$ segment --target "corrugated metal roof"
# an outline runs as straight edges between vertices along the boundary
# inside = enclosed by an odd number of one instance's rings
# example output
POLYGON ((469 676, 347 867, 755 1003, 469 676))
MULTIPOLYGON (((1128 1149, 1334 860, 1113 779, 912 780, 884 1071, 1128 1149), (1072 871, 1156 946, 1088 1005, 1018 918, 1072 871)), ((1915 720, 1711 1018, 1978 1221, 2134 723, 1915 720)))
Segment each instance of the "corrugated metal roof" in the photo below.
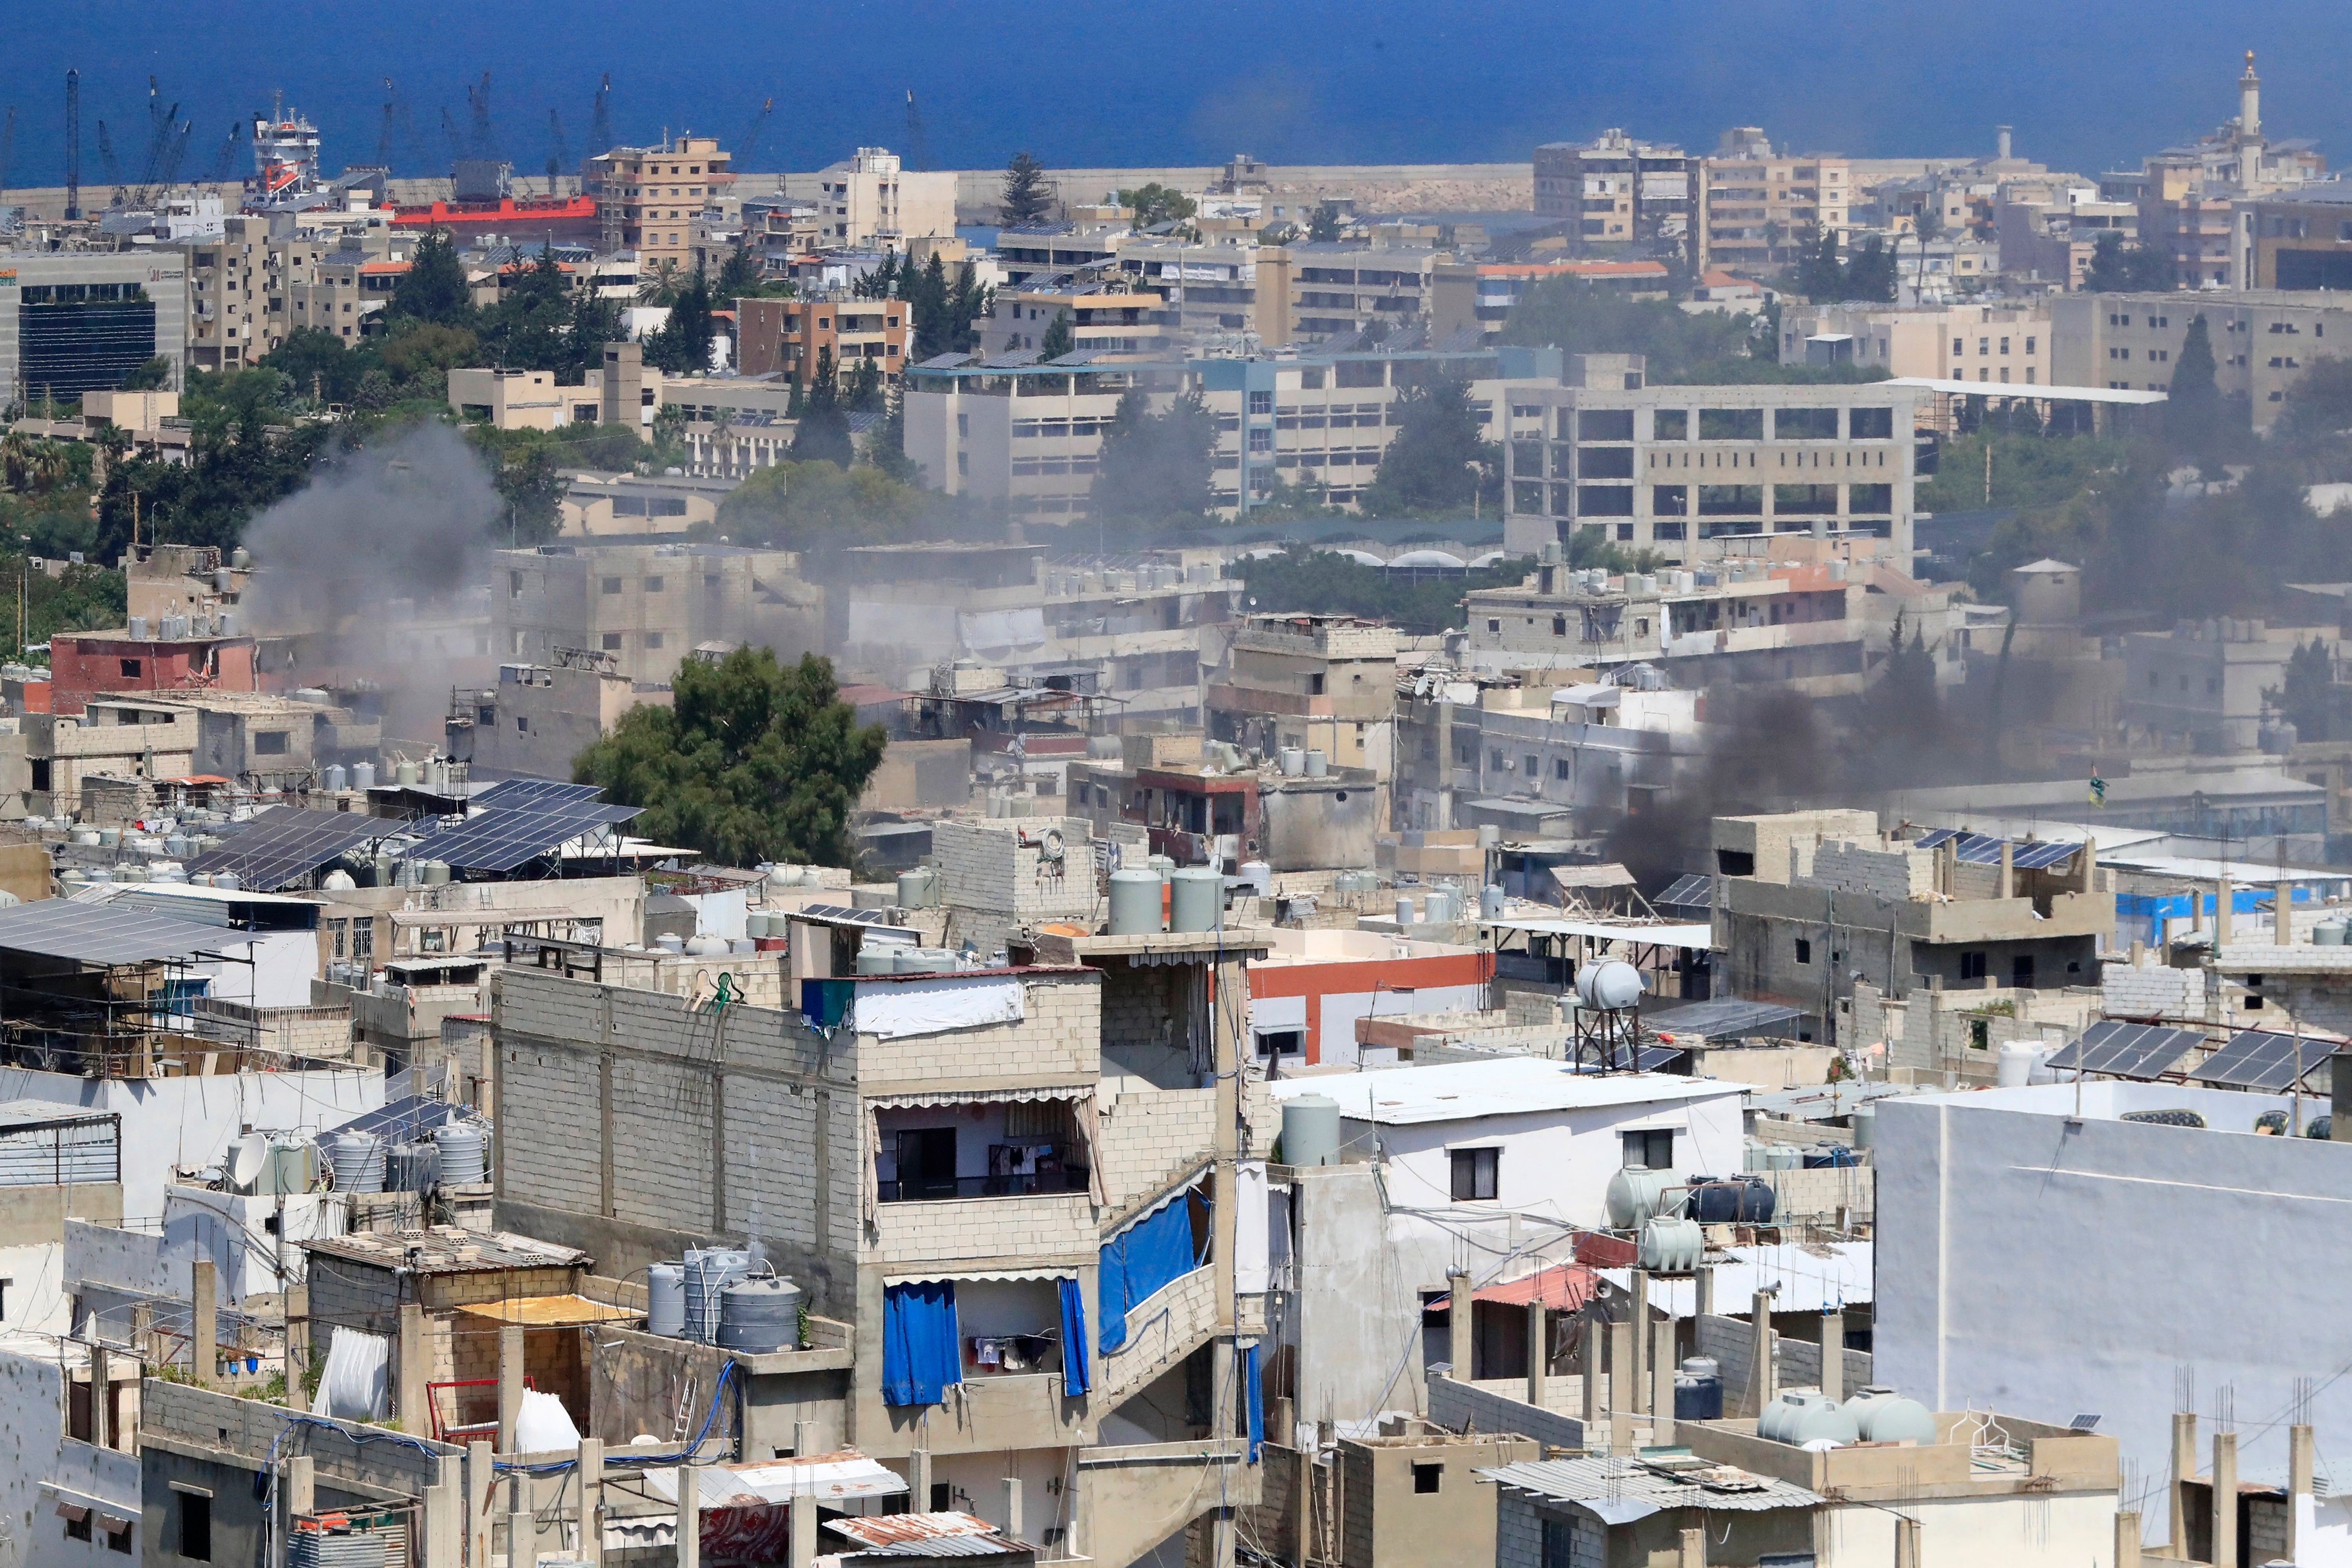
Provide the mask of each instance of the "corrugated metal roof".
MULTIPOLYGON (((1695 1468, 1686 1476, 1669 1473, 1635 1458, 1610 1458, 1525 1461, 1475 1472, 1506 1487, 1573 1504, 1612 1524, 1626 1523, 1671 1509, 1755 1512, 1820 1506, 1824 1500, 1820 1495, 1776 1479, 1758 1476, 1727 1466, 1695 1468)), ((1673 1457, 1687 1463, 1687 1450, 1678 1450, 1673 1457)))
POLYGON ((952 1511, 842 1518, 826 1521, 826 1528, 876 1551, 876 1556, 981 1556, 1006 1554, 1028 1550, 1024 1543, 1007 1539, 987 1521, 971 1514, 952 1511))
POLYGON ((1395 1126, 1605 1107, 1714 1099, 1745 1093, 1744 1086, 1664 1074, 1579 1075, 1568 1064, 1534 1058, 1506 1058, 1429 1066, 1388 1068, 1358 1073, 1288 1079, 1267 1086, 1276 1100, 1311 1092, 1338 1100, 1343 1117, 1395 1126))
POLYGON ((0 949, 101 965, 126 964, 190 957, 233 939, 217 927, 138 910, 52 899, 0 909, 0 949))

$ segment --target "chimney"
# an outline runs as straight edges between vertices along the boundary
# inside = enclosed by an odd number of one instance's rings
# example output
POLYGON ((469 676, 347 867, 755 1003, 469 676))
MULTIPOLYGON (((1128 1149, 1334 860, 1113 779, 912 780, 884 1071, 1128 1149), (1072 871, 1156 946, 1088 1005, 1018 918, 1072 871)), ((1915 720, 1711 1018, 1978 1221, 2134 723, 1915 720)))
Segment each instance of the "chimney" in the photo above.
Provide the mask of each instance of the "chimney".
POLYGON ((2011 159, 2011 137, 2012 128, 2009 125, 2004 124, 1996 126, 1997 148, 1997 156, 2000 161, 2006 162, 2011 159))

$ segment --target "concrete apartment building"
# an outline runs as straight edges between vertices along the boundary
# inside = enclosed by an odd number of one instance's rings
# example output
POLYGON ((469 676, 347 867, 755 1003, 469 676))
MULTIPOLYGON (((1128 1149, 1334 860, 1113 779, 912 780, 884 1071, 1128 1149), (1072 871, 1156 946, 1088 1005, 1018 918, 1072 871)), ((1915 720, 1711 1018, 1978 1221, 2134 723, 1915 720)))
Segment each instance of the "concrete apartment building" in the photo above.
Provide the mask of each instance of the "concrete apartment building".
POLYGON ((908 238, 954 234, 956 173, 950 171, 921 173, 903 169, 901 156, 882 147, 859 147, 850 160, 830 165, 817 174, 816 237, 825 249, 904 251, 908 238))
POLYGON ((1881 999, 1898 1001, 1922 991, 2003 990, 2007 1018, 2021 1012, 2007 993, 2062 992, 2099 985, 2098 952, 2115 930, 2115 900, 2085 847, 2002 841, 1997 861, 1958 858, 1958 841, 1948 831, 1927 847, 1884 834, 1874 812, 1833 810, 1714 819, 1711 833, 1716 885, 1715 942, 1731 994, 1798 1007, 1809 1016, 1805 1037, 1858 1044, 1883 1037, 1840 1026, 1864 985, 1881 999))
MULTIPOLYGON (((1268 326, 1280 330, 1269 312, 1261 320, 1260 261, 1268 248, 1258 244, 1255 230, 1211 230, 1196 239, 1119 232, 1102 235, 1098 242, 1126 272, 1136 275, 1163 296, 1162 321, 1186 343, 1206 341, 1243 342, 1241 334, 1258 331, 1262 342, 1268 326)), ((1052 255, 1083 254, 1085 248, 1055 237, 1051 245, 1052 255)), ((1034 271, 1017 281, 1028 281, 1034 271)))
POLYGON ((1432 308, 1433 275, 1444 254, 1431 247, 1405 245, 1374 246, 1296 241, 1286 246, 1264 247, 1257 256, 1254 326, 1266 346, 1307 345, 1336 339, 1352 339, 1370 328, 1377 333, 1400 332, 1421 322, 1432 308))
POLYGON ((1275 758, 1286 749, 1319 755, 1331 765, 1369 770, 1387 783, 1395 711, 1396 628, 1347 616, 1244 615, 1230 631, 1223 661, 1203 677, 1202 704, 1208 736, 1275 758))
POLYGON ((1782 364, 1851 364, 1885 370, 1890 376, 2001 384, 2053 384, 2053 325, 2046 302, 2022 304, 1903 307, 1862 305, 1783 306, 1779 359, 1782 364))
POLYGON ((1646 386, 1642 355, 1572 355, 1559 385, 1523 382, 1507 387, 1505 549, 1517 554, 1565 542, 1576 529, 1599 528, 1604 538, 1694 563, 1722 553, 1717 541, 1788 531, 1885 540, 1891 560, 1907 561, 1911 537, 1916 390, 1887 385, 1689 387, 1646 386))
POLYGON ((2273 627, 2259 620, 2228 618, 2179 624, 2168 632, 2133 632, 2125 637, 2120 716, 2126 733, 2156 748, 2219 754, 2251 752, 2260 746, 2268 704, 2263 694, 2282 688, 2288 657, 2300 647, 2316 640, 2334 653, 2338 642, 2336 628, 2273 627))
POLYGON ((314 327, 347 339, 359 337, 363 316, 382 310, 419 237, 391 228, 379 213, 301 214, 301 222, 289 229, 278 219, 258 215, 231 215, 225 219, 220 239, 194 241, 183 247, 188 276, 187 353, 192 367, 215 370, 235 367, 267 355, 296 327, 314 327))
POLYGON ((87 392, 117 389, 131 370, 159 354, 181 365, 188 347, 190 300, 186 258, 177 251, 118 253, 0 251, 0 411, 18 406, 37 416, 46 397, 71 398, 87 392))
POLYGON ((1665 263, 1654 260, 1567 260, 1495 263, 1439 260, 1433 270, 1429 298, 1431 331, 1440 341, 1460 331, 1475 331, 1488 346, 1498 341, 1504 321, 1530 288, 1553 279, 1572 279, 1596 289, 1633 298, 1664 298, 1671 279, 1665 263))
POLYGON ((612 243, 636 252, 641 271, 657 270, 666 263, 682 271, 692 265, 692 223, 701 212, 728 199, 736 177, 730 166, 731 156, 714 138, 681 136, 656 147, 616 146, 588 160, 587 191, 597 198, 599 218, 612 243))
POLYGON ((1423 379, 1438 375, 1465 377, 1483 425, 1493 417, 1503 375, 1558 360, 1541 351, 1507 350, 1491 353, 1360 353, 1276 358, 1158 360, 1096 368, 973 363, 915 367, 906 394, 906 452, 946 491, 1004 500, 1016 517, 1055 519, 1087 516, 1103 429, 1129 388, 1141 388, 1160 409, 1184 389, 1198 389, 1219 423, 1211 501, 1228 518, 1270 493, 1276 482, 1321 484, 1332 504, 1349 505, 1370 482, 1395 428, 1397 399, 1423 379))
POLYGON ((2128 246, 2137 238, 2139 212, 2136 203, 2098 200, 2096 187, 2068 184, 2045 200, 2036 200, 2005 187, 1995 215, 2001 275, 2017 286, 2054 285, 2063 291, 2084 288, 2101 237, 2113 231, 2128 246))
MULTIPOLYGON (((1212 1537, 1231 1532, 1233 1510, 1257 1499, 1257 1470, 1238 1434, 1265 1421, 1244 1394, 1243 1343, 1263 1333, 1265 1231, 1244 1213, 1265 1190, 1242 1151, 1264 1148, 1274 1129, 1263 1085, 1241 1065, 1240 1010, 1209 1005, 1213 995, 1246 994, 1242 964, 1258 952, 1229 932, 1023 942, 1012 964, 955 975, 854 976, 856 951, 892 933, 821 915, 794 923, 791 962, 800 1008, 730 1007, 721 1044, 683 997, 511 966, 495 980, 500 1211, 543 1238, 583 1247, 615 1275, 715 1238, 758 1238, 839 1335, 845 1355, 795 1401, 824 1452, 853 1447, 928 1491, 1048 1547, 1125 1563, 1197 1521, 1212 1537)), ((995 899, 1007 883, 989 858, 941 852, 940 880, 952 935, 968 895, 995 899)), ((1037 867, 1011 883, 1035 881, 1045 819, 964 828, 1037 867)))
POLYGON ((1538 216, 1566 225, 1570 246, 1577 255, 1612 255, 1637 245, 1681 248, 1695 223, 1698 162, 1675 146, 1642 142, 1618 129, 1609 129, 1589 143, 1557 142, 1539 145, 1534 152, 1534 205, 1538 216))
POLYGON ((1804 536, 1770 542, 1771 558, 1726 559, 1713 567, 1620 574, 1576 571, 1546 561, 1518 587, 1477 590, 1465 596, 1467 623, 1461 661, 1471 671, 1601 670, 1652 665, 1670 687, 1695 692, 1719 684, 1767 683, 1822 699, 1856 697, 1881 659, 1896 614, 1934 648, 1938 684, 1956 685, 1966 679, 1968 652, 1990 625, 1997 639, 2000 614, 1969 606, 1949 588, 1913 580, 1891 564, 1902 556, 1869 552, 1834 541, 1804 536))
POLYGON ((2192 294, 2182 292, 2077 294, 2051 300, 2052 376, 2058 384, 2164 391, 2169 387, 2173 365, 2192 319, 2205 317, 2221 393, 2248 399, 2255 429, 2265 429, 2278 417, 2287 393, 2309 362, 2352 346, 2352 305, 2339 305, 2326 293, 2207 289, 2192 294))
POLYGON ((1164 322, 1165 301, 1160 294, 1134 287, 1128 278, 1113 270, 1090 269, 1070 274, 1037 274, 1018 288, 1008 285, 992 291, 992 310, 980 321, 980 353, 990 360, 1036 351, 1058 318, 1066 316, 1075 353, 1113 357, 1160 355, 1178 346, 1164 322))
POLYGON ((480 781, 509 777, 569 778, 574 757, 608 732, 629 710, 646 701, 667 703, 667 689, 644 688, 620 672, 613 655, 574 654, 551 664, 501 664, 496 687, 456 693, 446 726, 446 755, 469 763, 469 776, 480 781))
POLYGON ((783 375, 804 388, 815 384, 821 367, 829 363, 837 378, 846 379, 862 361, 877 364, 886 384, 895 383, 905 367, 912 309, 904 300, 858 300, 848 289, 820 289, 788 299, 743 299, 736 300, 738 365, 742 376, 783 375))
POLYGON ((2307 292, 2352 289, 2352 190, 2338 181, 2320 181, 2273 195, 2252 197, 2238 205, 2241 228, 2249 260, 2244 273, 2248 286, 2255 289, 2307 292))
POLYGON ((492 575, 492 647, 496 658, 533 664, 557 665, 566 653, 611 656, 612 667, 635 684, 667 685, 682 659, 707 649, 765 643, 787 651, 821 646, 822 618, 815 593, 799 578, 799 556, 793 552, 702 543, 611 543, 584 542, 495 552, 492 575))
POLYGON ((1822 233, 1842 233, 1848 224, 1849 204, 1860 200, 1850 160, 1831 153, 1797 156, 1773 153, 1759 129, 1738 128, 1726 132, 1717 153, 1697 163, 1697 266, 1765 268, 1789 260, 1822 233))

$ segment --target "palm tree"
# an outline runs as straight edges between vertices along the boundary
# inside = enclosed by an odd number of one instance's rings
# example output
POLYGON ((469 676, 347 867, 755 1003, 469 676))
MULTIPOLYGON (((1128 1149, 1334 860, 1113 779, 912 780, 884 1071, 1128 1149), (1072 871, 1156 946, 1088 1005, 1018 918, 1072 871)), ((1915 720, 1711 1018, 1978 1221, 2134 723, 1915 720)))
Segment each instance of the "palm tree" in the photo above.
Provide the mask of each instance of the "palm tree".
MULTIPOLYGON (((1932 194, 1915 216, 1915 231, 1919 240, 1919 258, 1914 298, 1926 283, 1927 261, 1927 257, 1928 246, 1941 234, 1942 219, 1939 195, 1932 194)), ((1900 286, 1898 278, 1897 291, 1899 300, 1900 286)))
POLYGON ((652 305, 674 303, 679 288, 680 268, 677 259, 666 258, 655 262, 649 268, 641 268, 636 297, 639 303, 652 305))
POLYGON ((4 479, 9 489, 23 488, 31 465, 35 444, 32 438, 24 433, 12 431, 0 440, 0 479, 4 479))
POLYGON ((94 489, 102 489, 112 468, 131 447, 132 443, 129 434, 119 426, 110 423, 101 427, 92 439, 99 456, 93 465, 92 483, 94 489))
POLYGON ((50 493, 65 481, 70 472, 70 461, 63 446, 54 440, 43 440, 36 446, 26 475, 33 489, 43 494, 50 493))

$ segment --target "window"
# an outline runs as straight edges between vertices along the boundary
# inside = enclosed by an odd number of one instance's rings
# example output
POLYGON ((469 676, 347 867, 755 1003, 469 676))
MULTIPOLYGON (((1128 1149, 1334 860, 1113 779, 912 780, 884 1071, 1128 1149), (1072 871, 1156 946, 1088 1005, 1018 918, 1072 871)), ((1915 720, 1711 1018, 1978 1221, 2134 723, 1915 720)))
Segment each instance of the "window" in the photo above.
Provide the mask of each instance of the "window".
POLYGON ((649 594, 664 592, 665 579, 658 575, 651 575, 644 579, 644 591, 649 594))
POLYGON ((1273 451, 1274 440, 1273 429, 1260 427, 1248 431, 1248 449, 1254 453, 1265 453, 1273 451))
POLYGON ((142 660, 136 658, 124 658, 120 660, 120 673, 124 678, 138 678, 142 675, 142 660))
POLYGON ((1415 1463, 1412 1466, 1413 1492, 1417 1494, 1434 1494, 1440 1492, 1444 1465, 1439 1462, 1415 1463))
POLYGON ((1987 974, 1987 954, 1982 952, 1963 952, 1959 956, 1960 977, 1963 981, 1982 980, 1987 974))
POLYGON ((1287 1056, 1302 1055, 1304 1050, 1304 1030, 1260 1030, 1255 1033, 1257 1055, 1263 1059, 1279 1055, 1287 1056))
POLYGON ((530 727, 528 715, 517 714, 515 722, 518 732, 524 733, 529 732, 530 727))
POLYGON ((1657 409, 1653 414, 1654 439, 1662 441, 1687 439, 1687 411, 1681 409, 1657 409))
POLYGON ((2035 984, 2035 959, 2032 953, 2013 955, 2011 962, 2010 984, 2017 988, 2032 988, 2035 984))
POLYGON ((79 1517, 67 1516, 64 1526, 64 1538, 71 1541, 89 1542, 93 1539, 91 1515, 86 1508, 79 1510, 79 1517))
POLYGON ((1274 411, 1274 393, 1270 390, 1253 390, 1248 393, 1248 413, 1253 416, 1271 415, 1274 411))
POLYGON ((1701 440, 1760 440, 1763 437, 1763 408, 1701 409, 1699 416, 1699 436, 1701 440))
POLYGON ((1855 407, 1849 410, 1849 432, 1851 439, 1890 439, 1893 435, 1893 410, 1889 407, 1855 407))
POLYGON ((664 647, 664 634, 659 632, 649 632, 645 635, 645 647, 648 650, 658 650, 664 647))
POLYGON ((1811 962, 1811 951, 1810 939, 1797 938, 1794 942, 1795 963, 1803 965, 1810 965, 1811 962))
POLYGON ((1748 877, 1755 875, 1755 858, 1753 852, 1730 849, 1717 849, 1717 854, 1718 873, 1725 876, 1748 877))
POLYGON ((333 959, 341 960, 347 957, 348 931, 351 922, 348 919, 338 918, 328 920, 325 923, 331 937, 331 952, 333 959))
POLYGON ((1499 773, 1504 765, 1504 754, 1498 747, 1489 751, 1489 769, 1499 773))
POLYGON ((1608 410, 1591 409, 1580 411, 1578 419, 1579 439, 1585 442, 1630 442, 1634 439, 1633 409, 1608 410))
POLYGON ((2030 355, 2037 352, 2036 348, 2037 339, 2032 336, 2029 336, 2025 339, 2024 353, 2030 355))
POLYGON ((601 590, 604 595, 619 595, 622 591, 623 579, 616 576, 609 576, 602 579, 601 590))
POLYGON ((601 648, 609 651, 617 651, 623 647, 623 635, 615 632, 602 633, 601 641, 601 648))
POLYGON ((1540 776, 1540 758, 1537 754, 1528 753, 1524 756, 1524 770, 1527 776, 1533 780, 1540 776))
POLYGON ((1672 1130, 1646 1130, 1623 1132, 1623 1164, 1628 1167, 1644 1167, 1651 1170, 1662 1171, 1673 1169, 1673 1148, 1674 1133, 1672 1130))
POLYGON ((1496 1199, 1499 1150, 1495 1148, 1451 1150, 1451 1196, 1455 1201, 1489 1201, 1496 1199))
POLYGON ((1546 1517, 1541 1520, 1540 1568, 1576 1568, 1577 1561, 1573 1546, 1573 1527, 1568 1521, 1546 1517))
POLYGON ((288 752, 289 732, 282 731, 257 731, 253 736, 253 751, 260 755, 282 755, 288 752))
POLYGON ((1780 440, 1834 439, 1838 434, 1838 409, 1832 408, 1785 408, 1776 411, 1774 417, 1774 437, 1780 440))
POLYGON ((178 1500, 178 1529, 177 1553, 180 1557, 208 1563, 212 1559, 211 1496, 179 1490, 176 1494, 178 1500))
POLYGON ((1487 629, 1490 634, 1498 634, 1500 629, 1500 622, 1498 618, 1490 618, 1487 622, 1487 629))
POLYGON ((509 573, 509 597, 520 597, 523 590, 523 574, 520 571, 512 571, 509 573))
POLYGON ((110 1524, 106 1531, 106 1539, 108 1549, 112 1552, 130 1555, 132 1550, 132 1527, 127 1521, 118 1529, 110 1524))
POLYGON ((1556 779, 1567 782, 1571 776, 1571 768, 1570 759, 1563 757, 1555 760, 1554 772, 1556 779))
POLYGON ((1567 632, 1567 618, 1563 616, 1553 616, 1552 628, 1553 635, 1557 637, 1564 637, 1567 632))

